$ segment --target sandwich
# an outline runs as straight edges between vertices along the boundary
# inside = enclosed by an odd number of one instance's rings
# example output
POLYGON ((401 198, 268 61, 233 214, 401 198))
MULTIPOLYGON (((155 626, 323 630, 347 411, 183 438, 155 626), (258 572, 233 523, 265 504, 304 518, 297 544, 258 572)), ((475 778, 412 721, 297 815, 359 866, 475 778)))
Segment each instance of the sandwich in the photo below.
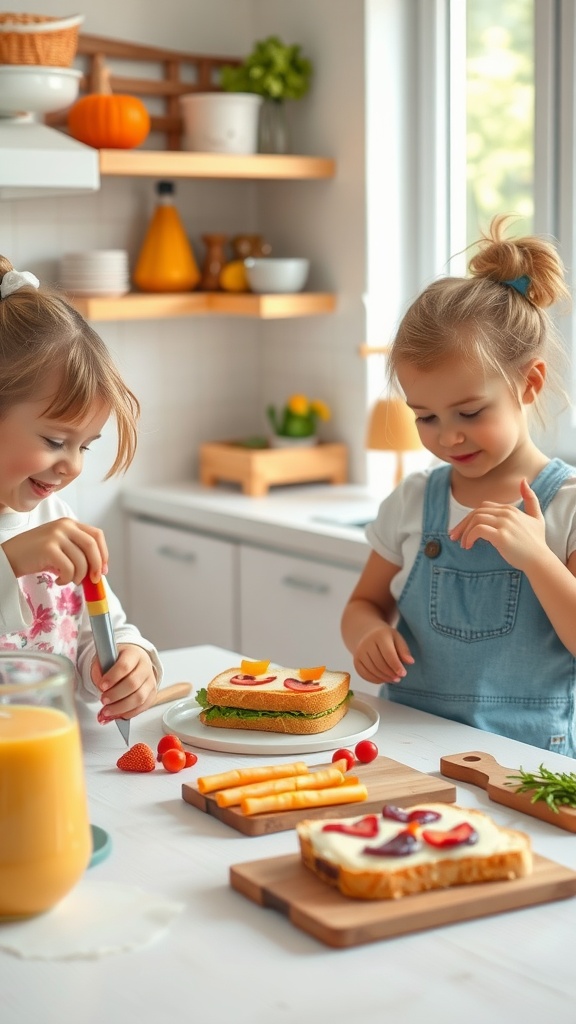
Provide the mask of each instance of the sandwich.
POLYGON ((531 843, 528 835, 517 830, 499 827, 486 813, 450 804, 420 804, 414 807, 402 808, 384 805, 382 813, 347 819, 305 819, 296 824, 303 864, 324 882, 338 889, 344 896, 360 899, 395 899, 431 890, 492 881, 514 880, 530 874, 533 869, 531 843))
POLYGON ((327 670, 324 666, 311 669, 269 668, 270 662, 243 662, 240 667, 233 667, 217 675, 206 687, 198 691, 196 698, 202 709, 199 716, 201 722, 209 727, 263 731, 292 734, 313 734, 327 731, 337 724, 347 712, 351 695, 349 673, 327 670))

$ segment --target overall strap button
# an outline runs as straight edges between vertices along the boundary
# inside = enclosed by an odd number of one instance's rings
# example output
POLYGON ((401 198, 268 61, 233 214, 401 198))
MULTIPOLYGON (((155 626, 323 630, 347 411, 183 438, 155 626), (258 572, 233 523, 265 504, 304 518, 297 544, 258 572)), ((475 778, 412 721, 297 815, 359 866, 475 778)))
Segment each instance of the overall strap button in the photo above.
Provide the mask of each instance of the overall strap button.
POLYGON ((441 551, 441 543, 437 540, 431 540, 426 543, 424 549, 424 553, 427 557, 432 559, 437 558, 441 551))

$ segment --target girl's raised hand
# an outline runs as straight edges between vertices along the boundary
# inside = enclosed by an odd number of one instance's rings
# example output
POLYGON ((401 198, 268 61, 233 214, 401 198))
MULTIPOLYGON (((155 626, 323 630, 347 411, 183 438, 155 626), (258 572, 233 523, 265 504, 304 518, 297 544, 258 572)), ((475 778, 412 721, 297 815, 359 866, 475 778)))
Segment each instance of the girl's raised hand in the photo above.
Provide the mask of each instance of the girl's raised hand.
POLYGON ((529 485, 527 479, 522 479, 519 490, 524 503, 524 512, 515 505, 483 502, 479 507, 468 514, 450 533, 450 538, 454 541, 459 541, 463 549, 470 550, 478 539, 482 539, 492 544, 505 560, 514 568, 525 571, 543 549, 548 550, 545 537, 545 521, 536 495, 529 485))
POLYGON ((72 582, 78 585, 88 573, 95 582, 107 571, 108 551, 104 535, 100 529, 80 523, 70 518, 61 518, 20 534, 4 542, 2 547, 14 573, 17 578, 33 573, 48 572, 56 576, 56 583, 61 586, 72 582))
POLYGON ((395 629, 387 623, 382 623, 373 629, 362 638, 354 654, 354 667, 360 676, 370 682, 377 683, 399 683, 406 674, 405 664, 413 664, 414 660, 403 636, 395 629))

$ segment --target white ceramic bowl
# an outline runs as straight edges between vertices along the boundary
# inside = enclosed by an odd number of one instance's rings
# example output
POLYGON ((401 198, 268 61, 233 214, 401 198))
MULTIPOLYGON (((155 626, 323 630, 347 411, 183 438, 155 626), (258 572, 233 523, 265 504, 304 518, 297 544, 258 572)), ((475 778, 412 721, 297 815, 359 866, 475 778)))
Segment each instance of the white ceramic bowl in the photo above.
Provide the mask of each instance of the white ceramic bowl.
POLYGON ((68 107, 77 99, 82 71, 70 68, 60 68, 36 65, 0 65, 0 117, 15 117, 22 114, 42 114, 56 111, 68 107))
POLYGON ((250 257, 244 260, 249 286, 252 291, 258 293, 292 293, 301 291, 305 285, 308 277, 310 264, 309 260, 305 258, 282 258, 268 257, 256 258, 250 257))

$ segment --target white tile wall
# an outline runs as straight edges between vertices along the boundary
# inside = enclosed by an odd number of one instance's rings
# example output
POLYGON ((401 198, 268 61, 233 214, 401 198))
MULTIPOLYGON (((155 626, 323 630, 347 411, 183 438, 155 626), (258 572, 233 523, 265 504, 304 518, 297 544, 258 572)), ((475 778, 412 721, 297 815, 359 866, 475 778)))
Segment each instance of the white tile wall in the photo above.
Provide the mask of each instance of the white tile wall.
MULTIPOLYGON (((338 311, 332 316, 283 321, 201 317, 179 320, 95 324, 142 404, 139 450, 126 479, 135 482, 166 482, 195 476, 199 441, 266 431, 265 407, 269 400, 281 404, 293 390, 327 400, 334 416, 322 435, 350 443, 352 479, 364 480, 365 361, 358 357, 358 347, 365 339, 363 298, 365 271, 363 99, 363 4, 357 0, 209 0, 163 0, 161 7, 126 0, 121 6, 108 0, 84 0, 85 32, 186 50, 244 55, 255 40, 273 32, 302 44, 318 70, 311 96, 290 109, 295 151, 335 156, 339 170, 334 181, 260 184, 177 180, 175 199, 200 264, 205 250, 200 236, 207 231, 264 231, 277 254, 306 254, 312 261, 311 287, 338 292, 338 311)), ((153 181, 106 178, 99 193, 81 197, 0 202, 0 248, 19 269, 30 269, 45 281, 58 285, 58 261, 62 253, 92 248, 127 248, 133 265, 154 205, 153 181)), ((116 499, 123 480, 101 481, 112 459, 114 436, 112 423, 87 456, 84 473, 68 493, 80 517, 105 527, 111 552, 111 579, 121 597, 124 589, 122 528, 116 499)), ((36 0, 36 13, 69 14, 64 0, 36 0)))

